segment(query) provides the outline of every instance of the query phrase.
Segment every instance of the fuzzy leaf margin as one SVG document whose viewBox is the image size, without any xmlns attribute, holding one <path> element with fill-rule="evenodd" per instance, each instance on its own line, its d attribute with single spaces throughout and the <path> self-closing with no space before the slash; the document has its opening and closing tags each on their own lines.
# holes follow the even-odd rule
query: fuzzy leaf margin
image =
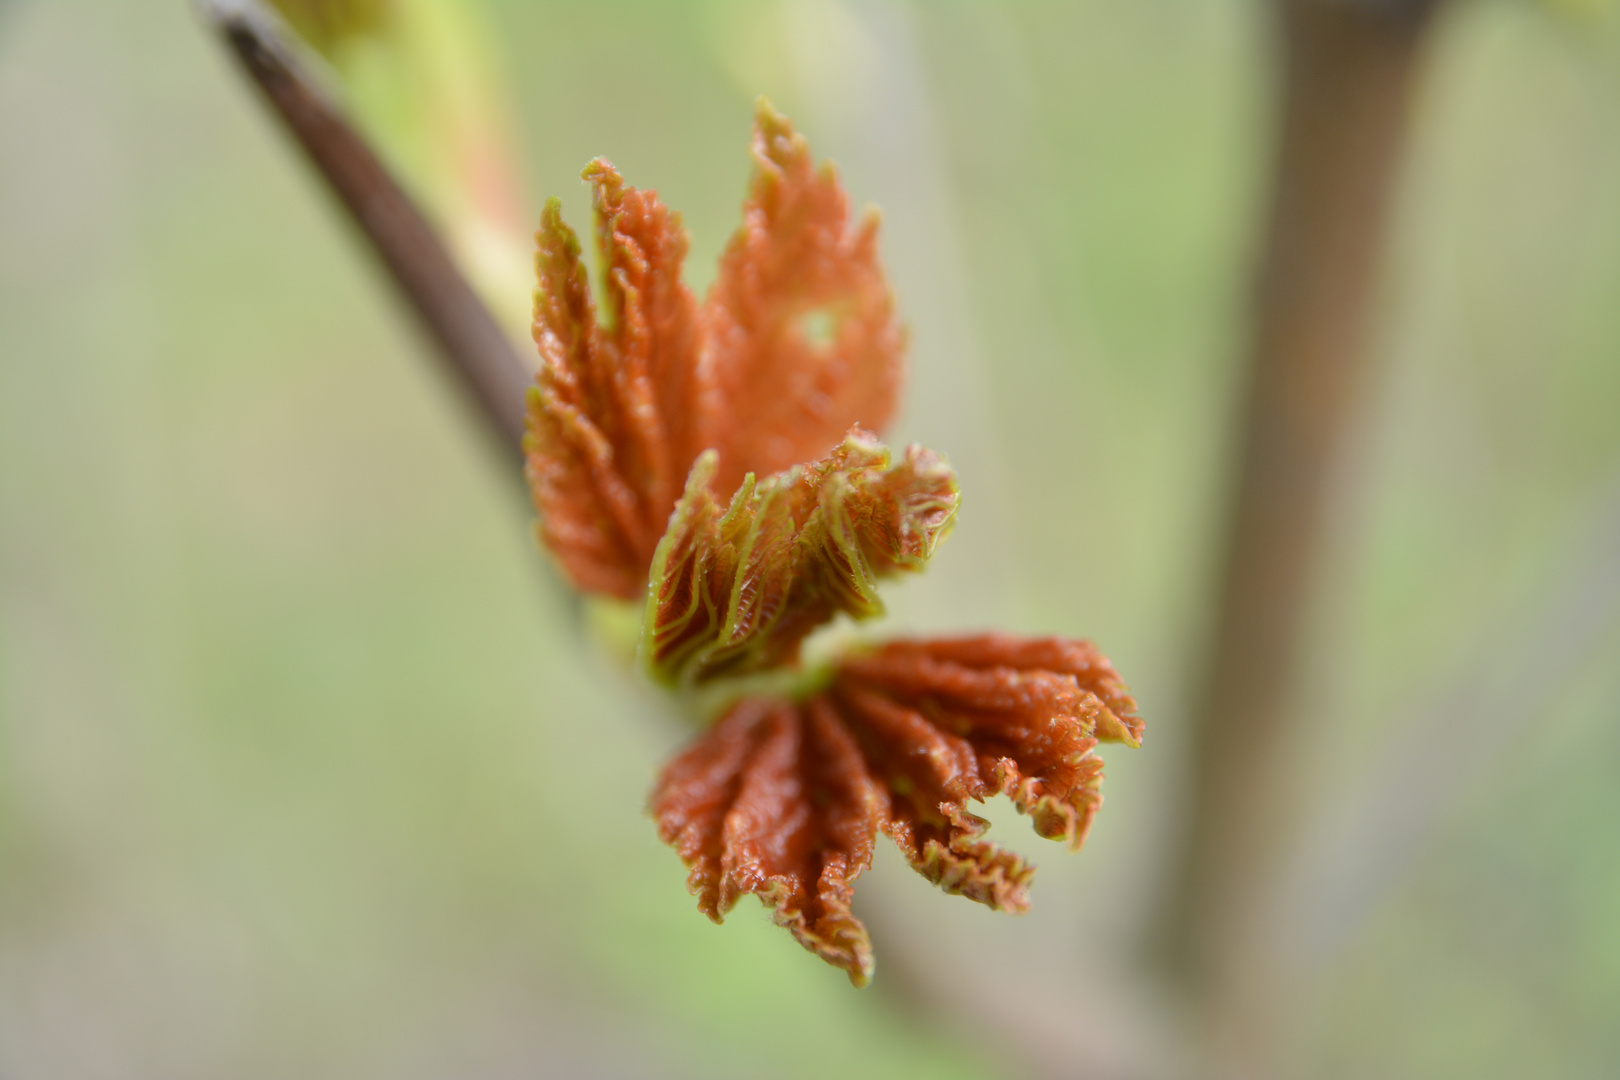
<svg viewBox="0 0 1620 1080">
<path fill-rule="evenodd" d="M 709 444 L 721 452 L 716 488 L 724 494 L 734 490 L 748 471 L 764 476 L 825 455 L 853 423 L 881 432 L 895 413 L 904 376 L 903 357 L 906 341 L 878 252 L 879 217 L 873 209 L 856 218 L 837 174 L 829 162 L 817 167 L 806 139 L 762 97 L 757 104 L 751 152 L 755 165 L 743 211 L 744 220 L 722 253 L 718 274 L 705 301 L 709 373 L 729 415 L 747 420 L 716 429 Z"/>
<path fill-rule="evenodd" d="M 712 491 L 718 456 L 711 451 L 699 456 L 653 560 L 641 641 L 645 670 L 665 685 L 694 685 L 722 676 L 750 673 L 795 663 L 802 639 L 841 612 L 863 620 L 883 613 L 877 580 L 923 567 L 953 525 L 960 497 L 955 476 L 942 456 L 914 444 L 897 460 L 874 436 L 857 428 L 827 457 L 758 480 L 750 473 L 724 508 Z"/>
<path fill-rule="evenodd" d="M 561 219 L 560 204 L 554 198 L 544 207 L 537 245 L 533 332 L 542 363 L 529 395 L 525 441 L 526 473 L 541 517 L 540 536 L 579 589 L 630 599 L 640 595 L 649 563 L 700 439 L 691 419 L 708 410 L 699 367 L 698 304 L 679 278 L 687 242 L 678 217 L 648 192 L 625 186 L 610 163 L 598 158 L 583 173 L 593 186 L 599 244 L 605 269 L 605 321 L 600 321 L 576 235 Z"/>
<path fill-rule="evenodd" d="M 830 165 L 816 166 L 805 139 L 761 98 L 752 143 L 753 168 L 741 226 L 728 241 L 715 282 L 701 306 L 681 278 L 688 240 L 679 218 L 651 192 L 626 185 L 610 162 L 596 158 L 582 174 L 592 186 L 603 275 L 601 311 L 592 295 L 577 236 L 562 220 L 558 201 L 547 202 L 538 233 L 533 333 L 542 364 L 528 398 L 525 441 L 526 471 L 541 520 L 539 535 L 577 588 L 629 600 L 640 597 L 657 545 L 695 460 L 707 448 L 718 454 L 707 480 L 721 499 L 728 499 L 747 475 L 768 476 L 827 454 L 853 423 L 881 431 L 894 414 L 903 377 L 904 336 L 878 256 L 876 214 L 853 218 L 846 194 Z"/>
<path fill-rule="evenodd" d="M 986 838 L 988 823 L 967 807 L 996 794 L 1007 794 L 1041 836 L 1079 849 L 1101 804 L 1102 763 L 1093 752 L 1101 739 L 1139 745 L 1142 729 L 1133 701 L 1108 662 L 1086 641 L 994 635 L 899 641 L 842 660 L 825 688 L 801 700 L 746 696 L 665 767 L 648 802 L 663 841 L 674 845 L 689 869 L 688 884 L 706 915 L 719 922 L 742 896 L 753 892 L 804 947 L 846 972 L 857 987 L 868 983 L 875 967 L 870 939 L 850 908 L 855 880 L 870 864 L 877 832 L 889 834 L 914 869 L 943 890 L 1009 913 L 1027 910 L 1034 866 Z"/>
</svg>

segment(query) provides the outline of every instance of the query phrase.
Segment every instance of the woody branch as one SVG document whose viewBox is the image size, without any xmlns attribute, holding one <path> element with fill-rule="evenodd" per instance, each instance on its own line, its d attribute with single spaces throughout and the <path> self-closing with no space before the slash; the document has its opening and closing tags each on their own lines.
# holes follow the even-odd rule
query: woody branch
<svg viewBox="0 0 1620 1080">
<path fill-rule="evenodd" d="M 315 80 L 280 34 L 277 21 L 251 0 L 213 0 L 202 9 L 241 66 L 341 204 L 436 347 L 439 356 L 505 454 L 515 454 L 524 431 L 524 396 L 532 375 L 489 310 L 461 274 L 440 236 L 403 188 Z"/>
</svg>

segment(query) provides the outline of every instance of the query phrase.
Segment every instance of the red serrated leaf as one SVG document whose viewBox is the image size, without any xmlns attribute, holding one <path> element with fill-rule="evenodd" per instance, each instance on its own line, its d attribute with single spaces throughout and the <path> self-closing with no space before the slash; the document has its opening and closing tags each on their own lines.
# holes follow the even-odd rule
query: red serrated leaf
<svg viewBox="0 0 1620 1080">
<path fill-rule="evenodd" d="M 1099 730 L 1142 732 L 1134 703 L 1108 662 L 1086 641 L 986 636 L 898 641 L 839 663 L 827 688 L 802 702 L 746 697 L 664 769 L 650 802 L 662 838 L 675 846 L 691 870 L 689 882 L 702 910 L 717 920 L 744 894 L 757 893 L 804 945 L 864 985 L 873 970 L 869 939 L 849 908 L 855 877 L 869 865 L 875 830 L 887 832 L 917 871 L 943 889 L 1007 912 L 1025 911 L 1034 870 L 1023 858 L 984 838 L 988 826 L 967 804 L 1006 793 L 1042 836 L 1079 848 L 1101 803 L 1102 764 L 1094 755 Z"/>
<path fill-rule="evenodd" d="M 709 444 L 721 450 L 718 490 L 729 493 L 749 470 L 763 475 L 824 455 L 853 423 L 881 432 L 894 414 L 903 377 L 904 334 L 895 317 L 893 298 L 878 258 L 876 211 L 852 221 L 848 197 L 829 163 L 816 168 L 806 140 L 762 98 L 758 106 L 752 148 L 755 170 L 744 207 L 744 224 L 731 239 L 721 259 L 720 272 L 705 302 L 709 355 L 718 396 L 732 420 L 716 428 Z"/>
<path fill-rule="evenodd" d="M 696 457 L 707 448 L 719 453 L 709 481 L 719 498 L 728 498 L 748 471 L 763 477 L 825 455 L 855 422 L 880 429 L 893 413 L 901 379 L 902 336 L 877 256 L 875 217 L 851 222 L 847 197 L 830 168 L 815 169 L 806 143 L 781 116 L 761 102 L 754 140 L 755 172 L 741 227 L 723 255 L 719 277 L 701 309 L 680 278 L 687 242 L 680 220 L 649 192 L 627 186 L 606 160 L 594 160 L 583 174 L 593 185 L 605 279 L 600 324 L 574 234 L 562 221 L 556 201 L 547 205 L 539 232 L 534 332 L 542 364 L 528 409 L 527 471 L 542 520 L 541 536 L 579 589 L 631 599 L 639 595 L 659 539 Z"/>
</svg>

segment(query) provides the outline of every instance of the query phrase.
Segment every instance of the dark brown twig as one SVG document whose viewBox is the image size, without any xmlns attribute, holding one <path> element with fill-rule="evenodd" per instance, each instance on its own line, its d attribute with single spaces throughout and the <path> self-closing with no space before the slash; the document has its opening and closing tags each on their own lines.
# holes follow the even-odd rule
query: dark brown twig
<svg viewBox="0 0 1620 1080">
<path fill-rule="evenodd" d="M 206 18 L 217 28 L 240 64 L 345 207 L 483 419 L 505 449 L 515 453 L 523 435 L 524 394 L 532 378 L 509 338 L 460 272 L 435 229 L 329 97 L 318 86 L 283 39 L 276 20 L 249 0 L 211 0 L 202 7 Z"/>
</svg>

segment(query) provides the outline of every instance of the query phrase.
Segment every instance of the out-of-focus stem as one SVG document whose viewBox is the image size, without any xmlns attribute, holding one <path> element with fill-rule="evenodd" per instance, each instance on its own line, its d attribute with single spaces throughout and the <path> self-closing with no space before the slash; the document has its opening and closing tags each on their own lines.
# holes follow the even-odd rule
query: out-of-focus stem
<svg viewBox="0 0 1620 1080">
<path fill-rule="evenodd" d="M 1160 940 L 1173 967 L 1200 993 L 1221 993 L 1222 967 L 1241 961 L 1247 915 L 1265 879 L 1285 808 L 1279 804 L 1279 749 L 1287 732 L 1301 626 L 1323 527 L 1324 497 L 1355 414 L 1380 260 L 1423 45 L 1436 5 L 1435 1 L 1281 0 L 1275 4 L 1283 62 L 1282 106 L 1267 230 L 1257 279 L 1238 479 L 1224 533 L 1224 554 L 1209 652 L 1193 706 L 1190 825 Z"/>
<path fill-rule="evenodd" d="M 435 344 L 441 356 L 500 443 L 514 454 L 522 439 L 525 391 L 532 378 L 508 337 L 462 275 L 437 232 L 359 134 L 311 78 L 277 33 L 276 23 L 249 0 L 215 0 L 203 7 L 239 62 L 340 201 Z"/>
</svg>

